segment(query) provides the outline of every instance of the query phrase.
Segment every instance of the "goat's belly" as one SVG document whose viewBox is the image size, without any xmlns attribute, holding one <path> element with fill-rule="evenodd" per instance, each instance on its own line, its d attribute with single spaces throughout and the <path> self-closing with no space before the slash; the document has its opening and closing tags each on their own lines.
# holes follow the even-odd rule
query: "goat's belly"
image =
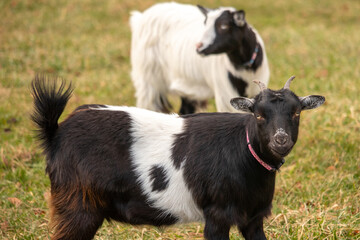
<svg viewBox="0 0 360 240">
<path fill-rule="evenodd" d="M 135 225 L 145 225 L 143 224 L 150 225 L 158 226 L 165 225 L 171 225 L 179 222 L 178 218 L 159 209 L 150 206 L 144 202 L 138 201 L 115 201 L 114 208 L 109 211 L 111 212 L 110 217 L 114 220 Z"/>
<path fill-rule="evenodd" d="M 202 221 L 204 218 L 202 209 L 195 203 L 192 193 L 187 187 L 183 177 L 183 168 L 177 169 L 172 164 L 162 164 L 164 176 L 159 175 L 155 176 L 151 174 L 152 170 L 145 171 L 150 174 L 146 177 L 146 173 L 142 175 L 143 179 L 139 180 L 142 194 L 145 198 L 144 202 L 148 203 L 152 209 L 158 209 L 161 213 L 162 216 L 172 216 L 176 218 L 178 223 L 182 223 L 198 221 Z M 160 183 L 163 179 L 168 179 L 167 183 L 161 184 Z"/>
<path fill-rule="evenodd" d="M 196 82 L 186 83 L 183 81 L 175 81 L 171 83 L 170 88 L 170 92 L 175 95 L 186 97 L 192 100 L 197 100 L 202 101 L 206 100 L 210 98 L 213 98 L 214 94 L 211 88 L 210 88 L 205 84 L 196 84 Z"/>
<path fill-rule="evenodd" d="M 152 196 L 151 198 L 153 201 L 152 207 L 153 206 L 160 209 L 166 213 L 166 214 L 174 216 L 178 219 L 177 223 L 185 223 L 199 221 L 203 221 L 204 219 L 203 212 L 195 203 L 191 195 L 183 190 L 179 189 L 178 192 L 173 192 L 172 190 L 166 191 L 162 194 L 160 194 L 156 197 Z"/>
<path fill-rule="evenodd" d="M 184 211 L 182 214 L 172 214 L 165 210 L 154 207 L 142 201 L 130 200 L 131 201 L 115 200 L 113 205 L 113 209 L 109 209 L 110 214 L 110 218 L 120 222 L 127 223 L 135 225 L 153 225 L 155 226 L 170 225 L 178 223 L 183 223 L 199 221 L 203 221 L 203 217 L 201 213 L 199 216 L 194 215 L 189 217 L 189 210 Z"/>
</svg>

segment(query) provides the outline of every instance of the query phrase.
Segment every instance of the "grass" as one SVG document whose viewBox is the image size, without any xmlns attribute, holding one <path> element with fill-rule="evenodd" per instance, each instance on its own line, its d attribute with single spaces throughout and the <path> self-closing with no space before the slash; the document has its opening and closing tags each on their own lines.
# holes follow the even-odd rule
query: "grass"
<svg viewBox="0 0 360 240">
<path fill-rule="evenodd" d="M 298 142 L 278 175 L 272 215 L 265 223 L 265 231 L 269 239 L 360 239 L 360 87 L 359 46 L 360 1 L 350 0 L 340 1 L 332 0 L 300 1 L 274 0 L 270 2 L 263 0 L 256 1 L 200 0 L 199 3 L 209 7 L 232 5 L 246 10 L 248 21 L 257 28 L 264 39 L 271 69 L 270 88 L 279 89 L 290 75 L 297 75 L 292 88 L 298 95 L 319 94 L 326 96 L 326 104 L 320 108 L 302 114 L 300 133 Z M 128 24 L 129 11 L 137 9 L 142 11 L 156 2 L 151 0 L 109 0 L 105 1 L 81 0 L 1 0 L 0 5 L 1 22 L 0 32 L 0 239 L 50 239 L 46 198 L 50 183 L 45 173 L 44 159 L 33 136 L 33 126 L 29 119 L 32 108 L 32 101 L 29 91 L 29 84 L 37 71 L 59 75 L 74 82 L 76 89 L 63 117 L 80 104 L 91 103 L 106 103 L 116 105 L 135 105 L 134 90 L 129 77 L 130 67 L 129 61 L 130 31 Z M 198 223 L 161 228 L 145 226 L 134 227 L 117 223 L 106 222 L 96 235 L 96 239 L 203 239 L 203 224 Z M 235 228 L 231 230 L 231 239 L 241 239 Z M 211 105 L 209 111 L 216 109 Z"/>
</svg>

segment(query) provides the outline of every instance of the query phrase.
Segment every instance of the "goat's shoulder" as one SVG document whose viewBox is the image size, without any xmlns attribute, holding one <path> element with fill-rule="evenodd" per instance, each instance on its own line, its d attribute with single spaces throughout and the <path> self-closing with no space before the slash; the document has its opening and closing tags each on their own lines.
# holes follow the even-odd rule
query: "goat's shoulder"
<svg viewBox="0 0 360 240">
<path fill-rule="evenodd" d="M 186 115 L 182 115 L 181 118 L 185 119 L 185 123 L 195 125 L 217 126 L 227 126 L 232 127 L 235 125 L 240 125 L 244 126 L 251 119 L 251 115 L 246 113 L 237 113 L 219 112 L 216 112 L 212 113 L 199 113 Z"/>
</svg>

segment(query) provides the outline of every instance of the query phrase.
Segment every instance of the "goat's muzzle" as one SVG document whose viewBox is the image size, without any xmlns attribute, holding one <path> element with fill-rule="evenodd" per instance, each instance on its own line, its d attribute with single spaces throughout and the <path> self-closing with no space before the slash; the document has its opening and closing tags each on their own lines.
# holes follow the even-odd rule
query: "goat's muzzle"
<svg viewBox="0 0 360 240">
<path fill-rule="evenodd" d="M 204 51 L 205 49 L 203 46 L 205 45 L 201 42 L 198 42 L 196 45 L 196 49 L 197 53 L 203 56 L 206 56 L 207 54 L 206 55 Z"/>
<path fill-rule="evenodd" d="M 202 42 L 198 42 L 196 45 L 196 49 L 198 52 L 203 45 L 203 43 Z"/>
<path fill-rule="evenodd" d="M 272 139 L 269 145 L 270 148 L 274 156 L 278 158 L 282 158 L 289 154 L 294 144 L 290 137 L 284 130 L 280 128 L 280 129 L 277 130 Z"/>
</svg>

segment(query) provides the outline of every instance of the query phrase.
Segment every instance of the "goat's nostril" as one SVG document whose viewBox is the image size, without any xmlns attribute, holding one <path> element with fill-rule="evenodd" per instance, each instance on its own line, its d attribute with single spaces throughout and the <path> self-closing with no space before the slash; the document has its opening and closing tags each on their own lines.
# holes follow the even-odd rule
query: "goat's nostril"
<svg viewBox="0 0 360 240">
<path fill-rule="evenodd" d="M 203 45 L 203 44 L 204 43 L 200 42 L 196 44 L 196 48 L 197 50 L 201 48 Z"/>
<path fill-rule="evenodd" d="M 277 135 L 275 138 L 276 143 L 281 144 L 279 145 L 284 145 L 287 141 L 288 140 L 287 135 Z"/>
</svg>

